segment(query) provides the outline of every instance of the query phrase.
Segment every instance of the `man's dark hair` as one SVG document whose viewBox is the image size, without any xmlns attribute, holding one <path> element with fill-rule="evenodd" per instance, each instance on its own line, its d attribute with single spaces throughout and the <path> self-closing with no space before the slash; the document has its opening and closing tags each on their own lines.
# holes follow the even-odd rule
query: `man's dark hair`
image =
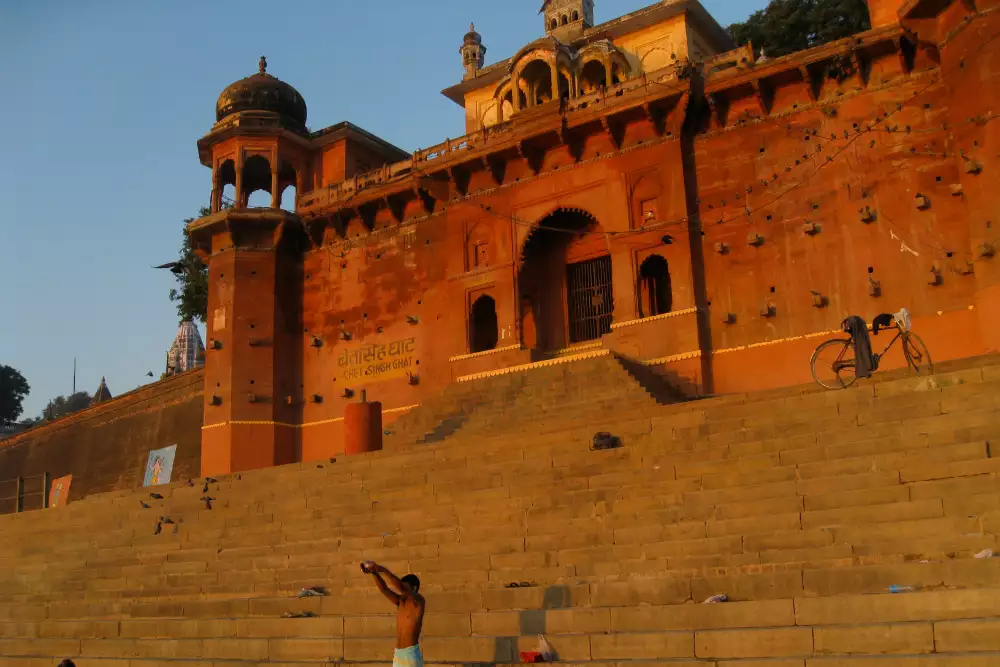
<svg viewBox="0 0 1000 667">
<path fill-rule="evenodd" d="M 406 583 L 410 586 L 414 593 L 418 592 L 420 585 L 420 580 L 416 575 L 412 574 L 408 574 L 400 579 L 401 581 Z"/>
</svg>

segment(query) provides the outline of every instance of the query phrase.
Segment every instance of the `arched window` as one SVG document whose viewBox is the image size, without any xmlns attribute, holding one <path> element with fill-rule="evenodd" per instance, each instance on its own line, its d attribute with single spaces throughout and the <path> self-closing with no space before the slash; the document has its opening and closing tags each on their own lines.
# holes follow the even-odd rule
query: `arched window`
<svg viewBox="0 0 1000 667">
<path fill-rule="evenodd" d="M 495 349 L 498 341 L 498 323 L 495 300 L 487 295 L 480 295 L 471 307 L 470 318 L 470 349 L 472 353 Z"/>
<path fill-rule="evenodd" d="M 568 16 L 564 14 L 564 15 L 561 16 L 561 19 L 562 25 L 567 25 L 569 21 Z"/>
<path fill-rule="evenodd" d="M 294 213 L 296 211 L 297 191 L 295 185 L 289 185 L 282 191 L 280 205 L 283 210 Z"/>
<path fill-rule="evenodd" d="M 235 164 L 233 160 L 229 159 L 224 161 L 219 167 L 217 175 L 217 186 L 222 190 L 219 194 L 219 209 L 231 208 L 235 203 L 235 189 L 236 175 Z"/>
<path fill-rule="evenodd" d="M 550 23 L 550 29 L 555 30 L 558 26 L 558 22 L 556 18 L 552 18 L 551 22 Z"/>
<path fill-rule="evenodd" d="M 646 258 L 641 264 L 639 274 L 639 317 L 647 317 L 670 312 L 672 307 L 672 294 L 668 263 L 662 256 L 654 254 Z"/>
<path fill-rule="evenodd" d="M 579 20 L 579 15 L 578 11 L 574 10 L 572 13 L 572 20 L 575 22 Z"/>
<path fill-rule="evenodd" d="M 552 81 L 552 71 L 549 63 L 541 59 L 536 59 L 527 64 L 521 72 L 521 82 L 529 94 L 527 102 L 529 107 L 553 100 Z"/>
<path fill-rule="evenodd" d="M 585 63 L 580 73 L 580 93 L 587 94 L 594 92 L 600 88 L 606 86 L 607 80 L 607 73 L 603 63 L 599 60 L 594 59 Z"/>
<path fill-rule="evenodd" d="M 246 206 L 253 208 L 257 207 L 266 208 L 271 206 L 270 192 L 271 188 L 271 169 L 269 159 L 259 155 L 253 155 L 245 161 L 243 167 L 242 194 Z"/>
<path fill-rule="evenodd" d="M 284 162 L 279 174 L 279 208 L 291 212 L 296 212 L 297 194 L 296 186 L 297 180 L 297 174 L 295 169 L 290 163 Z"/>
<path fill-rule="evenodd" d="M 271 206 L 272 200 L 270 193 L 262 189 L 258 189 L 251 192 L 248 197 L 247 204 L 247 208 L 268 208 Z"/>
</svg>

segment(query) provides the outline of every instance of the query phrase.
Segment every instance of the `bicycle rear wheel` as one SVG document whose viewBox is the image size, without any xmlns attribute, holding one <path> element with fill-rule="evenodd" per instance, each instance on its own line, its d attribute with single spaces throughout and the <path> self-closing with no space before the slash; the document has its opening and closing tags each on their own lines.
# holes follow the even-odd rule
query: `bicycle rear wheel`
<svg viewBox="0 0 1000 667">
<path fill-rule="evenodd" d="M 818 346 L 813 353 L 810 362 L 811 371 L 816 382 L 822 386 L 831 389 L 840 389 L 849 387 L 857 380 L 856 373 L 855 348 L 852 339 L 831 339 Z"/>
<path fill-rule="evenodd" d="M 906 332 L 903 336 L 903 351 L 909 365 L 919 376 L 927 376 L 933 373 L 932 361 L 929 352 L 923 342 L 918 335 L 912 332 Z"/>
</svg>

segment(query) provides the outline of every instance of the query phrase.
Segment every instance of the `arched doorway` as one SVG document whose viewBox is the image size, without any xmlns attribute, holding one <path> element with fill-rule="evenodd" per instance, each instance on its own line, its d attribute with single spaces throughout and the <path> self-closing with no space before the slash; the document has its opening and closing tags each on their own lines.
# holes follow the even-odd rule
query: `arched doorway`
<svg viewBox="0 0 1000 667">
<path fill-rule="evenodd" d="M 613 306 L 611 261 L 603 231 L 597 221 L 587 212 L 576 209 L 558 209 L 541 220 L 523 243 L 519 276 L 522 325 L 522 345 L 541 351 L 557 350 L 573 344 L 596 339 L 609 332 L 612 320 Z M 526 304 L 530 304 L 530 313 L 526 312 Z M 528 340 L 533 335 L 535 341 Z"/>
<path fill-rule="evenodd" d="M 474 353 L 495 349 L 498 341 L 498 321 L 495 301 L 490 295 L 480 295 L 471 306 L 469 322 L 470 326 L 470 351 Z"/>
<path fill-rule="evenodd" d="M 671 311 L 672 305 L 672 293 L 668 262 L 662 256 L 654 254 L 646 258 L 640 266 L 639 275 L 639 317 L 647 317 L 663 314 Z"/>
</svg>

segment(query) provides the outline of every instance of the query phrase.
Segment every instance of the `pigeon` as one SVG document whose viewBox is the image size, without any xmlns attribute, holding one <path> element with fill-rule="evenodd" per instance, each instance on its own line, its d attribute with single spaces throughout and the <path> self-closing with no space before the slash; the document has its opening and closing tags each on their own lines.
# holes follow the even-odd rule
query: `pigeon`
<svg viewBox="0 0 1000 667">
<path fill-rule="evenodd" d="M 157 500 L 162 500 L 163 498 L 164 497 L 160 494 L 156 493 L 150 493 L 150 498 Z"/>
<path fill-rule="evenodd" d="M 187 482 L 187 486 L 192 487 L 194 486 L 193 480 L 190 480 L 190 478 Z"/>
<path fill-rule="evenodd" d="M 162 524 L 159 520 L 156 524 L 153 535 L 158 535 L 161 533 L 162 529 Z"/>
<path fill-rule="evenodd" d="M 239 481 L 242 479 L 242 476 L 239 474 L 236 474 L 235 478 L 238 482 Z"/>
<path fill-rule="evenodd" d="M 212 477 L 206 477 L 206 483 L 214 483 L 218 480 Z"/>
<path fill-rule="evenodd" d="M 143 509 L 147 509 L 150 508 L 150 505 L 141 500 L 140 499 L 140 504 Z"/>
<path fill-rule="evenodd" d="M 206 506 L 206 509 L 211 510 L 212 508 L 211 502 L 215 499 L 207 496 L 205 496 L 200 499 L 205 502 Z"/>
<path fill-rule="evenodd" d="M 209 484 L 206 482 L 203 488 L 203 493 L 208 493 L 209 489 Z"/>
</svg>

